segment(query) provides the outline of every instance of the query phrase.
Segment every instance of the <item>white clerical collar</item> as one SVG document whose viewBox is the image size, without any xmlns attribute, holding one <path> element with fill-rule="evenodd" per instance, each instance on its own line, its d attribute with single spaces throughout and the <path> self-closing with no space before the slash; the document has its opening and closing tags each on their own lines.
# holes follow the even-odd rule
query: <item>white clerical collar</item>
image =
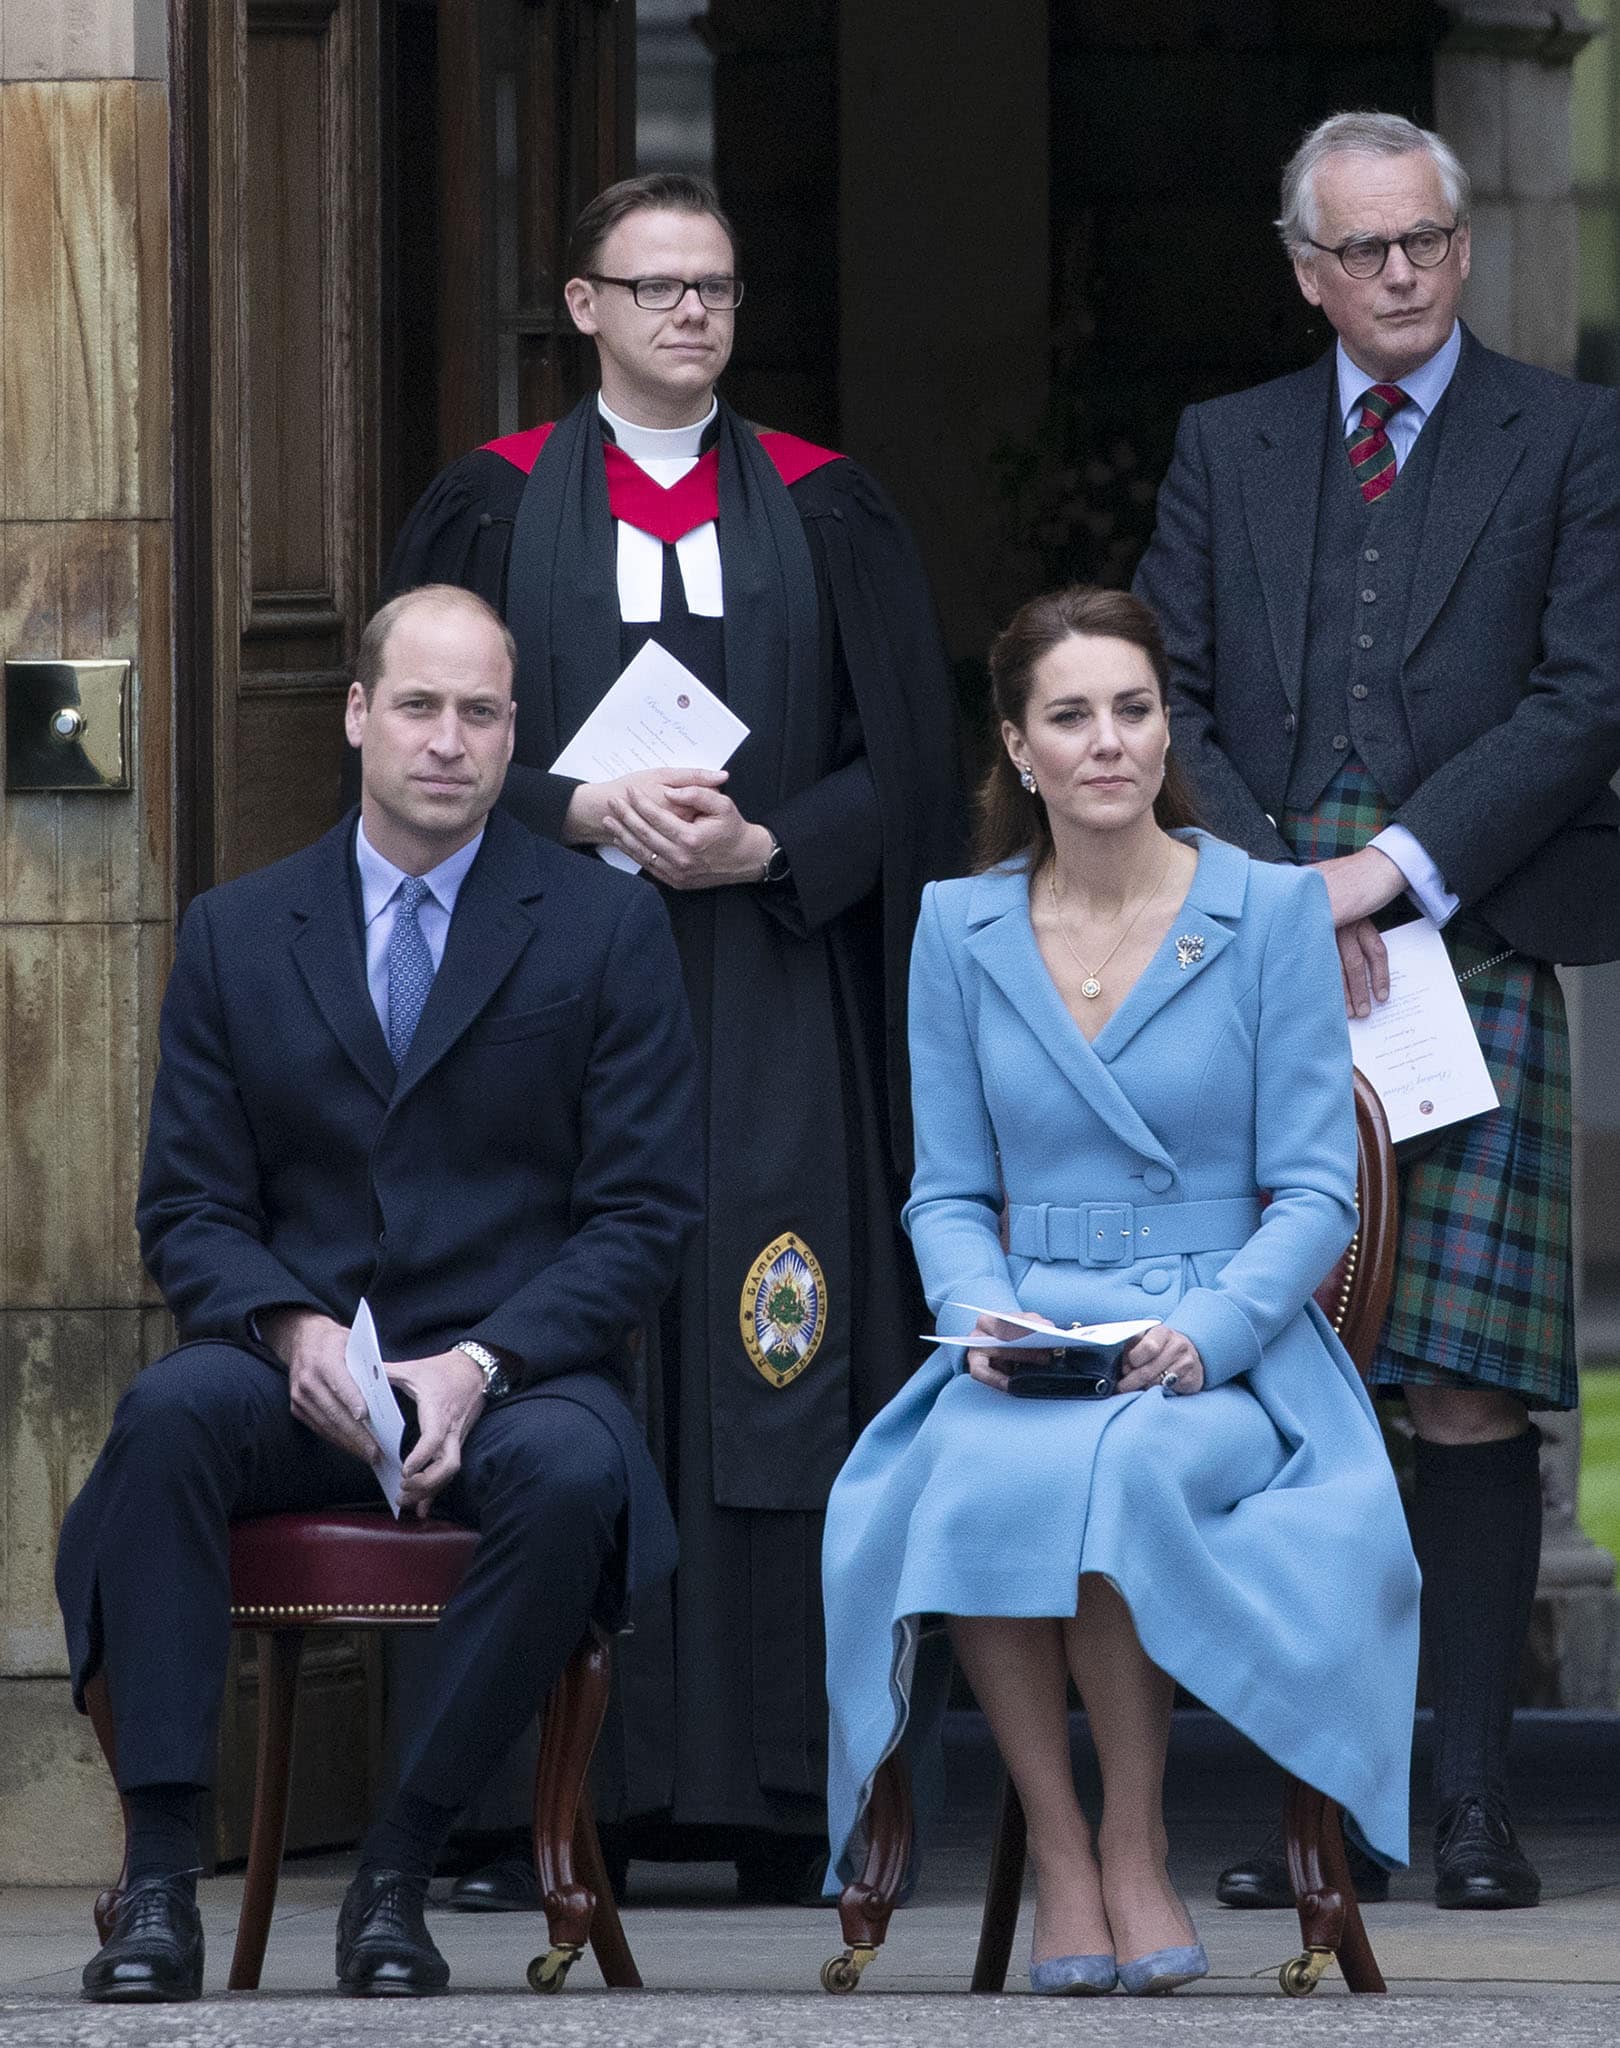
<svg viewBox="0 0 1620 2048">
<path fill-rule="evenodd" d="M 1461 323 L 1454 321 L 1453 329 L 1442 347 L 1415 371 L 1395 381 L 1406 394 L 1419 427 L 1435 409 L 1454 374 L 1461 350 Z M 1339 340 L 1336 349 L 1337 379 L 1341 414 L 1348 430 L 1354 412 L 1359 415 L 1360 399 L 1376 380 L 1354 363 Z"/>
<path fill-rule="evenodd" d="M 657 460 L 694 460 L 700 453 L 704 433 L 717 415 L 718 403 L 714 398 L 702 419 L 690 425 L 671 429 L 660 429 L 641 426 L 618 415 L 599 394 L 598 406 L 601 416 L 611 427 L 618 446 L 638 465 Z"/>
</svg>

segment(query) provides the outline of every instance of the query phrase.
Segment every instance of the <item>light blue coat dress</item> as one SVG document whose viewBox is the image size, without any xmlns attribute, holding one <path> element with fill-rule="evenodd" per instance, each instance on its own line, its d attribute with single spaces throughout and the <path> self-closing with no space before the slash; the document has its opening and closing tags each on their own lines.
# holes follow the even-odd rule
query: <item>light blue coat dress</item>
<svg viewBox="0 0 1620 2048">
<path fill-rule="evenodd" d="M 918 1162 L 906 1218 L 939 1334 L 964 1334 L 975 1318 L 958 1304 L 1042 1311 L 1061 1324 L 1156 1316 L 1192 1339 L 1205 1363 L 1206 1391 L 1177 1398 L 1158 1388 L 1101 1401 L 1019 1400 L 970 1380 L 960 1351 L 937 1349 L 860 1437 L 829 1498 L 823 1553 L 830 1705 L 829 1814 L 833 1878 L 847 1875 L 875 1769 L 902 1737 L 915 1747 L 932 1729 L 909 1728 L 919 1617 L 934 1615 L 1071 1616 L 1081 1572 L 1102 1573 L 1122 1592 L 1152 1659 L 1288 1769 L 1340 1802 L 1381 1860 L 1405 1862 L 1420 1581 L 1374 1411 L 1347 1355 L 1310 1297 L 1354 1233 L 1355 1147 L 1348 1039 L 1326 889 L 1313 871 L 1262 864 L 1200 832 L 1193 885 L 1162 946 L 1093 1044 L 1078 1031 L 1044 963 L 1030 923 L 1026 875 L 1008 868 L 928 889 L 914 946 L 909 1012 Z M 1004 1191 L 1010 1207 L 1010 1252 L 999 1238 Z"/>
</svg>

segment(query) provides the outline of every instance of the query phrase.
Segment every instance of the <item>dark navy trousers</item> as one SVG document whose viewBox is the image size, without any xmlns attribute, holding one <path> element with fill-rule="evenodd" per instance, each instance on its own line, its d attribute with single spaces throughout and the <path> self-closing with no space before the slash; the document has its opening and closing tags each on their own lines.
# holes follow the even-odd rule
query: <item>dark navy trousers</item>
<svg viewBox="0 0 1620 2048">
<path fill-rule="evenodd" d="M 286 1374 L 246 1349 L 213 1342 L 184 1345 L 143 1372 L 124 1395 L 96 1467 L 65 1518 L 57 1583 L 71 1635 L 93 1646 L 76 1686 L 99 1664 L 105 1667 L 115 1729 L 120 1787 L 211 1782 L 229 1642 L 228 1525 L 256 1515 L 380 1499 L 370 1468 L 327 1444 L 291 1416 Z M 589 1623 L 617 1554 L 628 1493 L 623 1456 L 610 1428 L 585 1405 L 541 1387 L 489 1407 L 467 1435 L 460 1472 L 435 1503 L 435 1512 L 478 1529 L 481 1538 L 465 1579 L 434 1630 L 420 1718 L 402 1766 L 402 1789 L 447 1808 L 463 1806 L 539 1706 Z M 77 1630 L 71 1603 L 85 1597 L 92 1608 Z"/>
</svg>

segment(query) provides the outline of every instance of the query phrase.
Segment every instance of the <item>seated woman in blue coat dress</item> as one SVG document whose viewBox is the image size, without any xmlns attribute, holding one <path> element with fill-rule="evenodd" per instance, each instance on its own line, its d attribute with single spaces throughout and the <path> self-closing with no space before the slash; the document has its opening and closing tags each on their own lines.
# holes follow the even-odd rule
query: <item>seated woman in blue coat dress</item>
<svg viewBox="0 0 1620 2048">
<path fill-rule="evenodd" d="M 981 794 L 980 872 L 926 891 L 913 954 L 910 1021 L 918 1162 L 906 1217 L 939 1336 L 982 1336 L 982 1348 L 937 1350 L 862 1435 L 833 1490 L 825 1531 L 833 1872 L 846 1875 L 874 1773 L 895 1744 L 925 1739 L 923 1698 L 911 1699 L 920 1618 L 940 1613 L 1024 1803 L 1037 1889 L 1031 1984 L 1052 1991 L 1165 1990 L 1207 1971 L 1207 1959 L 1166 1871 L 1161 1782 L 1177 1681 L 1348 1812 L 1354 1833 L 1384 1862 L 1405 1862 L 1419 1580 L 1372 1405 L 1311 1295 L 1354 1233 L 1355 1148 L 1349 1048 L 1326 891 L 1313 871 L 1264 865 L 1194 828 L 1170 760 L 1163 649 L 1152 613 L 1125 593 L 1075 589 L 1029 603 L 995 645 L 990 665 L 1005 748 Z M 1126 1354 L 1113 1399 L 1010 1398 L 1007 1311 L 1068 1323 L 1159 1318 Z M 1066 1684 L 1071 1674 L 1087 1709 L 1105 1794 L 1095 1838 L 1077 1802 L 1067 1746 Z"/>
</svg>

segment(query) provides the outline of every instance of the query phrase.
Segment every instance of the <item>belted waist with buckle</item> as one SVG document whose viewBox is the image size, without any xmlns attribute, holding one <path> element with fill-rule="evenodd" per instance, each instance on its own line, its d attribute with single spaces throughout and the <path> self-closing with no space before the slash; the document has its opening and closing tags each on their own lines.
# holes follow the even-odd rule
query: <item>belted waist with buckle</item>
<svg viewBox="0 0 1620 2048">
<path fill-rule="evenodd" d="M 1012 1204 L 1009 1209 L 1009 1252 L 1044 1262 L 1075 1262 L 1094 1267 L 1125 1265 L 1160 1254 L 1179 1255 L 1238 1249 L 1255 1232 L 1262 1212 L 1258 1198 L 1246 1197 L 1151 1205 L 1097 1201 L 1073 1206 L 1046 1204 Z"/>
</svg>

